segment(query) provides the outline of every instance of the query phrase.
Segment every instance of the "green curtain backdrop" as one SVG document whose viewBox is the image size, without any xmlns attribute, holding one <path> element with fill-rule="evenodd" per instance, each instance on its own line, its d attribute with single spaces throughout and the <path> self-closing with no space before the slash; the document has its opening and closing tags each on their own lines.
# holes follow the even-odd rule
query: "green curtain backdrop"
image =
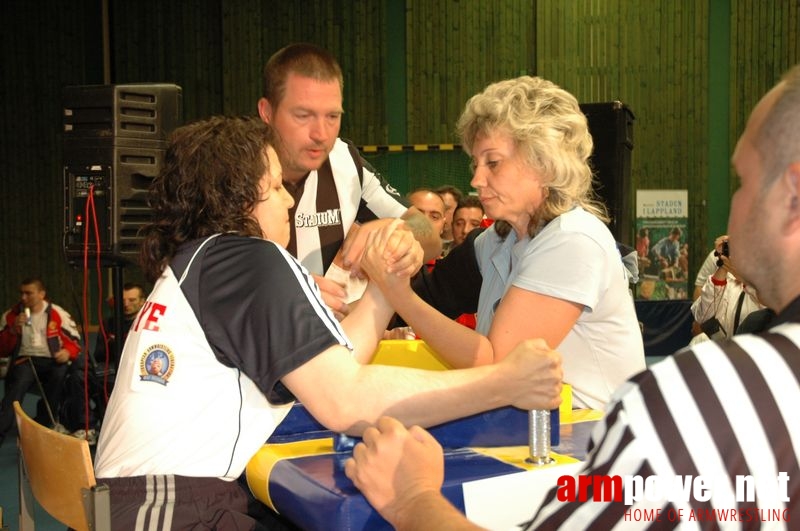
<svg viewBox="0 0 800 531">
<path fill-rule="evenodd" d="M 709 202 L 726 205 L 736 182 L 722 151 L 731 149 L 753 104 L 800 55 L 798 36 L 800 4 L 797 0 L 402 0 L 305 0 L 297 3 L 280 0 L 107 0 L 111 83 L 170 82 L 182 86 L 185 121 L 216 114 L 252 114 L 261 91 L 261 67 L 270 54 L 291 41 L 311 41 L 326 47 L 339 58 L 345 73 L 345 115 L 342 134 L 360 145 L 455 143 L 454 124 L 466 99 L 492 81 L 522 74 L 544 75 L 573 92 L 581 102 L 624 101 L 636 114 L 630 195 L 638 188 L 689 188 L 692 270 L 709 248 L 709 227 L 725 227 L 725 220 L 707 218 Z M 18 281 L 26 275 L 42 275 L 53 299 L 78 312 L 82 272 L 67 266 L 61 255 L 64 220 L 61 136 L 61 87 L 103 83 L 103 0 L 7 0 L 0 2 L 2 71 L 0 77 L 2 116 L 0 202 L 0 306 L 7 307 L 17 298 Z M 403 192 L 420 185 L 456 184 L 466 190 L 469 178 L 463 153 L 448 150 L 368 155 Z M 714 106 L 717 93 L 727 102 L 719 112 Z M 720 173 L 726 182 L 719 193 Z M 135 267 L 125 277 L 137 277 Z"/>
</svg>

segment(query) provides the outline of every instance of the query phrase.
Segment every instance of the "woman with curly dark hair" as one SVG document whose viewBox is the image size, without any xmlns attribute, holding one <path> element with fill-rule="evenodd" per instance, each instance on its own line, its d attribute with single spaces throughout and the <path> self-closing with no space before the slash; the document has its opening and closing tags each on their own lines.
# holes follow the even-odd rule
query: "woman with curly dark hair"
<svg viewBox="0 0 800 531">
<path fill-rule="evenodd" d="M 142 255 L 145 272 L 156 284 L 128 334 L 98 444 L 95 476 L 110 487 L 113 528 L 132 529 L 148 524 L 159 529 L 183 528 L 253 529 L 272 513 L 253 515 L 251 495 L 237 478 L 288 412 L 296 397 L 320 423 L 332 430 L 357 435 L 382 415 L 390 412 L 407 422 L 430 425 L 507 404 L 528 408 L 550 408 L 558 405 L 561 375 L 558 355 L 532 345 L 524 346 L 506 363 L 486 369 L 430 372 L 362 364 L 370 358 L 393 312 L 377 287 L 370 286 L 352 312 L 339 324 L 321 298 L 319 288 L 307 270 L 285 250 L 290 237 L 289 211 L 294 201 L 283 186 L 281 165 L 274 147 L 280 145 L 269 126 L 254 119 L 216 117 L 177 129 L 172 135 L 162 170 L 152 185 L 150 198 L 154 216 L 145 233 Z M 422 249 L 410 231 L 398 219 L 370 236 L 384 246 L 400 251 L 401 261 L 384 264 L 387 269 L 400 272 L 421 267 Z"/>
</svg>

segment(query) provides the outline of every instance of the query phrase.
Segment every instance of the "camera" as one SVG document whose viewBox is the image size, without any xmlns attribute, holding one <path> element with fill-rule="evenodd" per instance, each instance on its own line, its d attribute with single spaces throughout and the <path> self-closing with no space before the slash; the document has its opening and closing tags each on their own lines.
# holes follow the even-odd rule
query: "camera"
<svg viewBox="0 0 800 531">
<path fill-rule="evenodd" d="M 717 334 L 723 334 L 719 337 L 724 337 L 727 335 L 724 329 L 721 324 L 716 317 L 713 317 L 700 324 L 701 330 L 710 338 L 716 338 Z"/>
<path fill-rule="evenodd" d="M 714 251 L 715 256 L 719 257 L 716 263 L 717 267 L 722 267 L 723 263 L 721 256 L 729 257 L 729 245 L 728 240 L 722 241 L 721 252 Z"/>
</svg>

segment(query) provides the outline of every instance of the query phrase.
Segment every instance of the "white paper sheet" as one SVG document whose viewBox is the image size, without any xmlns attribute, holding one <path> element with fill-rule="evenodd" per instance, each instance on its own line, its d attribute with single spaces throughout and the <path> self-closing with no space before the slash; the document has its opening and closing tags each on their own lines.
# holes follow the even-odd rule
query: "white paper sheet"
<svg viewBox="0 0 800 531">
<path fill-rule="evenodd" d="M 547 493 L 556 483 L 559 476 L 575 474 L 584 463 L 580 462 L 567 464 L 468 482 L 462 484 L 467 519 L 492 531 L 506 531 L 518 529 L 517 525 L 530 519 L 538 508 Z"/>
</svg>

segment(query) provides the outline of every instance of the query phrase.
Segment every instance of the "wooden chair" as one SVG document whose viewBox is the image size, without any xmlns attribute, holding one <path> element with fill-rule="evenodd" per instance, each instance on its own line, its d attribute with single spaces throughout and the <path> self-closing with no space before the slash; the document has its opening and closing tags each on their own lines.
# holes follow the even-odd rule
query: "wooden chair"
<svg viewBox="0 0 800 531">
<path fill-rule="evenodd" d="M 37 423 L 26 414 L 16 400 L 13 405 L 16 416 L 19 434 L 19 471 L 20 503 L 19 530 L 24 531 L 34 529 L 33 514 L 33 498 L 54 518 L 74 530 L 110 530 L 110 511 L 109 490 L 107 486 L 96 484 L 88 441 L 56 432 Z"/>
</svg>

